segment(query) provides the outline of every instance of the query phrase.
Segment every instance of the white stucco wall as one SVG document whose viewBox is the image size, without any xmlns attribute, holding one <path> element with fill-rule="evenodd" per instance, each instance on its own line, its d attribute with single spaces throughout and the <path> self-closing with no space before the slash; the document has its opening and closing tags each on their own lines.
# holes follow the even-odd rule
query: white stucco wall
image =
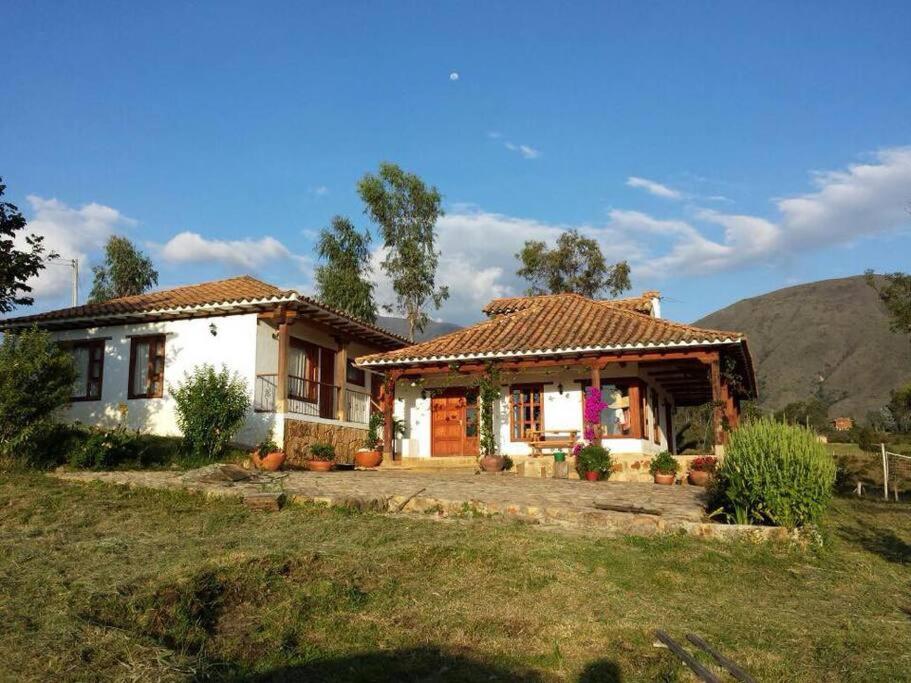
<svg viewBox="0 0 911 683">
<path fill-rule="evenodd" d="M 544 383 L 544 428 L 548 430 L 578 430 L 581 439 L 583 429 L 582 406 L 583 394 L 579 380 L 587 379 L 588 375 L 586 371 L 575 368 L 569 370 L 514 373 L 504 376 L 500 402 L 494 413 L 494 428 L 501 453 L 516 456 L 531 454 L 530 448 L 526 442 L 515 442 L 510 439 L 508 384 Z M 407 436 L 397 447 L 405 457 L 430 458 L 432 453 L 431 432 L 431 399 L 429 393 L 422 400 L 420 391 L 439 387 L 470 386 L 470 380 L 461 382 L 448 378 L 435 381 L 429 378 L 423 385 L 409 380 L 400 381 L 396 387 L 395 416 L 404 420 L 407 427 Z M 660 426 L 658 444 L 654 443 L 652 428 L 654 418 L 648 421 L 649 428 L 645 439 L 618 438 L 604 439 L 602 443 L 614 453 L 653 454 L 668 448 L 664 410 L 660 406 L 657 412 Z M 645 381 L 648 388 L 658 389 L 635 364 L 631 363 L 623 367 L 611 367 L 609 371 L 602 373 L 602 379 L 606 384 L 611 378 L 638 377 Z M 668 397 L 659 390 L 659 407 Z M 648 410 L 653 411 L 650 393 Z"/>
<path fill-rule="evenodd" d="M 105 339 L 105 350 L 101 401 L 75 401 L 64 413 L 65 419 L 92 425 L 116 426 L 121 420 L 121 405 L 126 406 L 126 423 L 129 428 L 162 435 L 179 435 L 174 402 L 170 388 L 183 380 L 185 374 L 198 365 L 207 363 L 219 368 L 224 365 L 237 374 L 246 382 L 252 399 L 255 374 L 262 359 L 257 358 L 257 343 L 259 336 L 256 313 L 240 315 L 124 325 L 53 332 L 53 338 L 61 340 Z M 151 399 L 128 399 L 129 366 L 131 335 L 166 334 L 163 398 Z M 237 439 L 240 443 L 254 444 L 272 432 L 275 414 L 255 413 L 251 410 Z M 210 331 L 212 323 L 216 326 L 217 334 L 213 336 Z"/>
</svg>

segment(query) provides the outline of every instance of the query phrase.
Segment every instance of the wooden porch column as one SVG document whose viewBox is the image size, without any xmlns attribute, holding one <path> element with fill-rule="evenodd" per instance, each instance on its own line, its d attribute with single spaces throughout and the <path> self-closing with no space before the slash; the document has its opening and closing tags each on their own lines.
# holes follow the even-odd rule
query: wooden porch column
<svg viewBox="0 0 911 683">
<path fill-rule="evenodd" d="M 288 359 L 288 355 L 290 332 L 290 325 L 287 318 L 283 316 L 279 319 L 278 332 L 278 362 L 276 388 L 276 411 L 282 413 L 286 412 L 287 401 Z"/>
<path fill-rule="evenodd" d="M 348 353 L 347 355 L 348 345 L 347 340 L 337 340 L 339 348 L 335 356 L 335 377 L 338 388 L 337 393 L 336 419 L 340 420 L 348 420 L 346 395 L 347 375 Z"/>
<path fill-rule="evenodd" d="M 720 370 L 720 361 L 717 356 L 708 363 L 710 367 L 713 411 L 713 421 L 715 440 L 715 446 L 724 445 L 725 437 L 723 422 L 724 411 L 726 403 Z"/>
</svg>

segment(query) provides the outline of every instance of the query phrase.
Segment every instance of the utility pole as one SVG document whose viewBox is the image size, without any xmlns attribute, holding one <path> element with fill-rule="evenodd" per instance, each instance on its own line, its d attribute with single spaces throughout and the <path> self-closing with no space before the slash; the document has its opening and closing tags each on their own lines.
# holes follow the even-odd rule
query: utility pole
<svg viewBox="0 0 911 683">
<path fill-rule="evenodd" d="M 77 307 L 79 299 L 78 295 L 79 271 L 79 262 L 77 258 L 73 258 L 71 261 L 73 271 L 72 272 L 72 307 Z"/>
</svg>

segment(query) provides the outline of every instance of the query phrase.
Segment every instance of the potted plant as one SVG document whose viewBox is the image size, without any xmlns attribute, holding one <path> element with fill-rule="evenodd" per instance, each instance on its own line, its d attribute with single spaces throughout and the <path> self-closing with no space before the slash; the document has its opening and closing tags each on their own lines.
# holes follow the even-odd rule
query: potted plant
<svg viewBox="0 0 911 683">
<path fill-rule="evenodd" d="M 331 444 L 321 442 L 317 442 L 310 445 L 309 449 L 311 457 L 307 462 L 307 467 L 312 471 L 327 472 L 332 469 L 334 460 L 336 456 L 335 447 Z"/>
<path fill-rule="evenodd" d="M 367 435 L 364 442 L 364 447 L 358 450 L 355 454 L 355 462 L 358 467 L 367 468 L 374 468 L 380 465 L 383 459 L 379 431 L 384 423 L 384 415 L 379 412 L 375 412 L 369 416 Z"/>
<path fill-rule="evenodd" d="M 707 486 L 711 478 L 714 474 L 717 464 L 717 458 L 713 456 L 700 456 L 693 459 L 689 465 L 688 479 L 690 484 L 697 486 Z"/>
<path fill-rule="evenodd" d="M 576 455 L 576 468 L 580 477 L 590 481 L 597 481 L 609 478 L 612 472 L 612 461 L 609 450 L 602 446 L 595 444 L 589 444 L 579 449 Z"/>
<path fill-rule="evenodd" d="M 256 468 L 267 471 L 278 471 L 284 462 L 286 456 L 283 450 L 270 438 L 261 442 L 251 454 L 251 460 Z"/>
<path fill-rule="evenodd" d="M 667 451 L 663 451 L 652 459 L 649 468 L 649 472 L 653 475 L 655 484 L 671 485 L 676 481 L 676 474 L 679 468 L 679 462 Z"/>
</svg>

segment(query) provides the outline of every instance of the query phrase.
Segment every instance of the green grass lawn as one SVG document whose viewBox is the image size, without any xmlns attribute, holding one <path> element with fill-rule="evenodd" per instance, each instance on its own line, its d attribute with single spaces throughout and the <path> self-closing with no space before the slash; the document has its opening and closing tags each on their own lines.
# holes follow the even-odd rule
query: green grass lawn
<svg viewBox="0 0 911 683">
<path fill-rule="evenodd" d="M 210 501 L 187 494 L 68 484 L 35 474 L 4 476 L 0 482 L 0 678 L 47 680 L 132 680 L 271 679 L 320 680 L 692 680 L 667 650 L 654 648 L 652 630 L 661 627 L 680 640 L 689 631 L 703 636 L 764 681 L 911 680 L 911 505 L 837 499 L 823 529 L 824 545 L 816 549 L 703 541 L 683 537 L 604 539 L 485 519 L 446 522 L 312 507 L 289 507 L 278 513 L 252 513 L 233 500 Z"/>
</svg>

